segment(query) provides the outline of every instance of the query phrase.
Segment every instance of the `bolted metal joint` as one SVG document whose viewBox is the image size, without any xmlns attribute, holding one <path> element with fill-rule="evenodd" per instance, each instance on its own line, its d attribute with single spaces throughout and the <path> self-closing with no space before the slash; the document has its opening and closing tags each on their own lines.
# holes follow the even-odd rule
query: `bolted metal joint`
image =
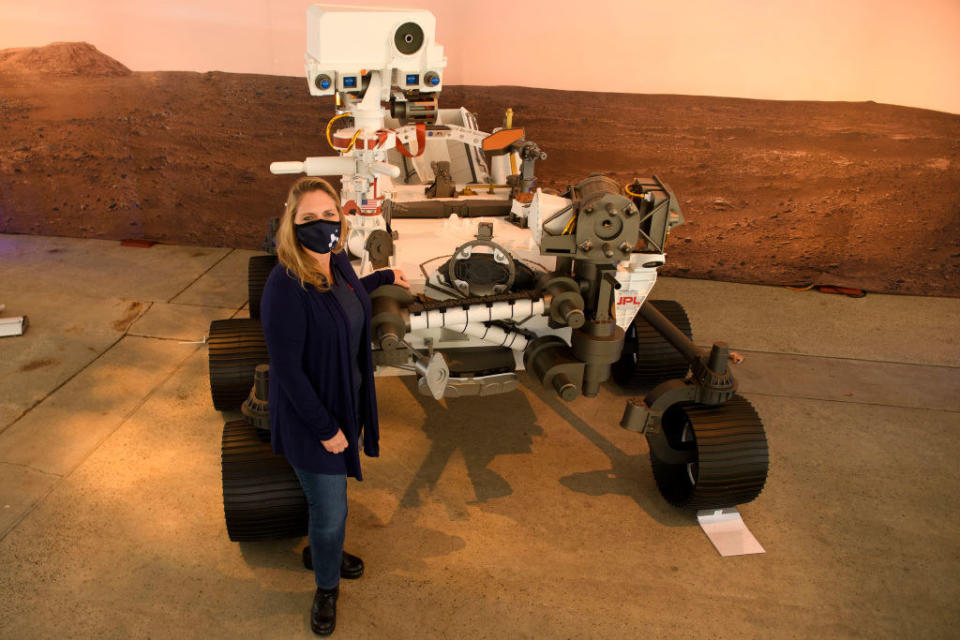
<svg viewBox="0 0 960 640">
<path fill-rule="evenodd" d="M 738 384 L 728 367 L 729 348 L 725 342 L 716 342 L 712 347 L 710 353 L 699 358 L 692 366 L 694 379 L 698 386 L 697 401 L 703 404 L 712 405 L 722 404 L 731 398 L 737 390 Z"/>
<path fill-rule="evenodd" d="M 662 415 L 662 410 L 655 410 L 648 407 L 639 399 L 627 400 L 623 416 L 620 422 L 620 426 L 627 430 L 642 434 L 650 432 L 659 428 Z"/>
<path fill-rule="evenodd" d="M 558 336 L 543 336 L 530 342 L 523 353 L 525 368 L 545 387 L 551 388 L 564 400 L 569 402 L 580 396 L 584 375 L 584 363 L 576 358 L 567 344 Z"/>
<path fill-rule="evenodd" d="M 389 350 L 396 348 L 403 339 L 407 331 L 408 317 L 407 307 L 414 301 L 413 296 L 406 290 L 396 285 L 385 285 L 378 288 L 370 294 L 372 310 L 371 331 L 374 342 L 380 349 Z"/>
<path fill-rule="evenodd" d="M 248 423 L 258 429 L 269 430 L 270 426 L 268 397 L 269 381 L 269 365 L 265 364 L 256 365 L 254 376 L 254 384 L 247 398 L 241 406 L 241 411 Z"/>
<path fill-rule="evenodd" d="M 554 276 L 541 285 L 541 291 L 550 295 L 550 305 L 548 310 L 550 326 L 554 328 L 566 325 L 575 329 L 582 327 L 585 321 L 584 308 L 585 303 L 576 280 L 565 276 Z"/>
</svg>

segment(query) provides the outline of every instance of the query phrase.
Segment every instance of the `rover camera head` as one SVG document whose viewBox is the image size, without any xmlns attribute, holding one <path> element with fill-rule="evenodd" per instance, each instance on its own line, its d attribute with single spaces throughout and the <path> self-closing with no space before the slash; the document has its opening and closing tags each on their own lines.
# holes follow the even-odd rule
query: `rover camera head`
<svg viewBox="0 0 960 640">
<path fill-rule="evenodd" d="M 442 76 L 446 63 L 442 46 L 435 43 L 436 19 L 430 12 L 423 10 L 315 5 L 308 9 L 306 72 L 311 94 L 321 96 L 339 92 L 360 94 L 365 90 L 364 75 L 374 71 L 380 72 L 383 100 L 389 99 L 391 87 L 407 93 L 436 93 L 442 89 Z"/>
</svg>

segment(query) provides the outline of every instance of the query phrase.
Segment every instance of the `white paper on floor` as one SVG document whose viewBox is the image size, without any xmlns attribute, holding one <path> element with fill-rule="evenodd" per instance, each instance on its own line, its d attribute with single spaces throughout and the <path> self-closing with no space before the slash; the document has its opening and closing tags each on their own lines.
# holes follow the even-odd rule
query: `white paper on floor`
<svg viewBox="0 0 960 640">
<path fill-rule="evenodd" d="M 8 318 L 0 318 L 0 337 L 19 336 L 23 334 L 28 325 L 28 320 L 26 316 L 20 316 L 22 317 Z M 0 305 L 0 311 L 2 311 L 5 305 Z"/>
<path fill-rule="evenodd" d="M 738 509 L 734 508 L 702 510 L 697 513 L 697 520 L 703 530 L 721 556 L 732 556 L 765 553 L 763 548 L 749 530 L 739 514 Z"/>
</svg>

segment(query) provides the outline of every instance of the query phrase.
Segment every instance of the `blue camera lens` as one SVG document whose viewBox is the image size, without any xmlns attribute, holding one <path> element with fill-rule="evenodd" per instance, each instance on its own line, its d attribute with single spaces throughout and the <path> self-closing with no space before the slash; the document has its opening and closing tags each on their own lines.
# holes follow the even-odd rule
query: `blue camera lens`
<svg viewBox="0 0 960 640">
<path fill-rule="evenodd" d="M 327 89 L 329 88 L 331 84 L 329 80 L 327 79 L 322 79 L 320 83 L 322 89 Z"/>
<path fill-rule="evenodd" d="M 343 83 L 344 87 L 349 88 L 355 88 L 357 85 L 357 77 L 343 77 Z"/>
<path fill-rule="evenodd" d="M 419 74 L 407 74 L 406 77 L 406 85 L 419 85 Z"/>
</svg>

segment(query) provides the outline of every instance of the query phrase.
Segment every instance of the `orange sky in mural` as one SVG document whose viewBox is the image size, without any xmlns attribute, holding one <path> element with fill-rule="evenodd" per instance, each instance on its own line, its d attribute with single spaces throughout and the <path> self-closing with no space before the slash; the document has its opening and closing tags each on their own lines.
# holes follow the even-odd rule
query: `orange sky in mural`
<svg viewBox="0 0 960 640">
<path fill-rule="evenodd" d="M 445 46 L 449 64 L 445 81 L 452 84 L 503 84 L 585 90 L 712 95 L 775 99 L 870 100 L 960 113 L 960 3 L 956 0 L 736 0 L 717 2 L 713 0 L 594 0 L 588 3 L 500 0 L 480 2 L 445 0 L 401 1 L 377 0 L 361 4 L 388 6 L 416 6 L 429 9 L 438 17 L 438 41 Z M 305 36 L 305 9 L 311 3 L 298 0 L 123 0 L 39 0 L 30 4 L 15 0 L 0 0 L 0 48 L 43 45 L 53 41 L 88 41 L 134 70 L 212 70 L 301 76 Z"/>
</svg>

